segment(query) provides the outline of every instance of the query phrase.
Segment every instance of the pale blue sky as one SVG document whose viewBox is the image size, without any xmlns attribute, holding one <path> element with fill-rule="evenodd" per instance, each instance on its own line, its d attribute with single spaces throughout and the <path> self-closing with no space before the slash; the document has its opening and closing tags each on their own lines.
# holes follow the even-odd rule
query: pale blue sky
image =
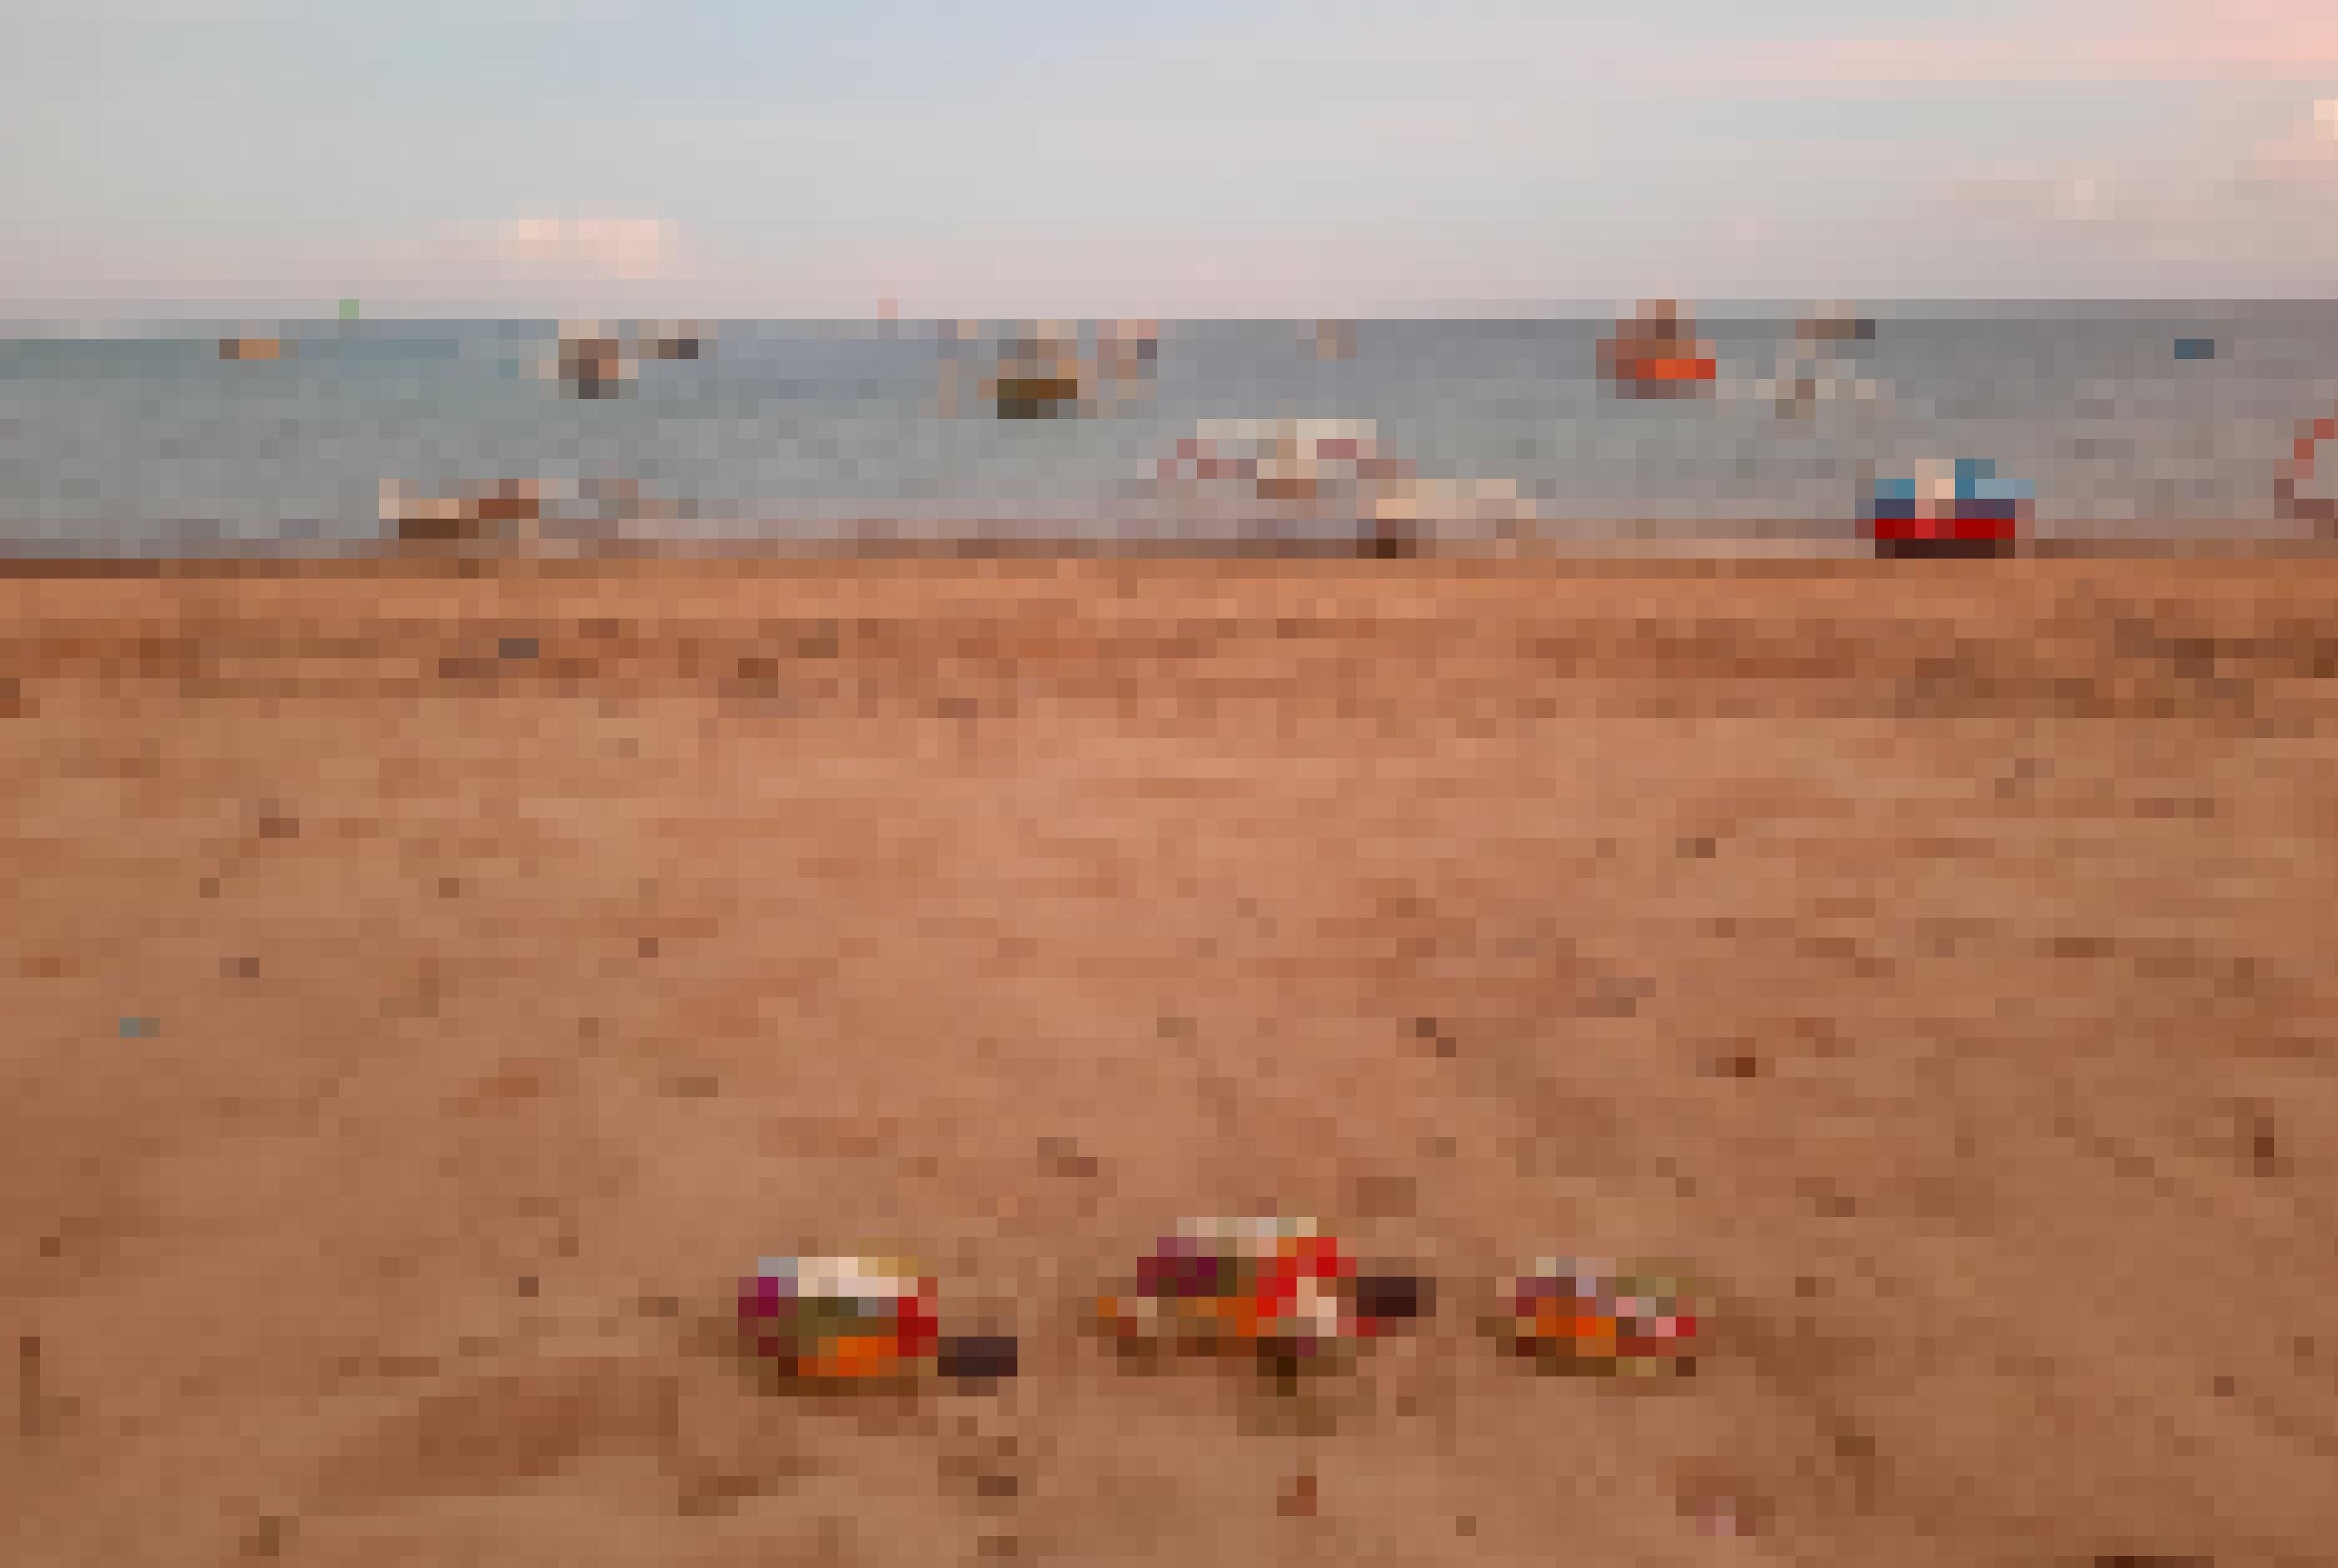
<svg viewBox="0 0 2338 1568">
<path fill-rule="evenodd" d="M 2327 294 L 2338 281 L 2338 8 L 2314 0 L 2064 0 L 1851 5 L 1840 0 L 1650 0 L 1636 5 L 1190 0 L 1173 8 L 1052 0 L 638 5 L 627 0 L 413 0 L 397 6 L 270 0 L 5 0 L 0 37 L 0 312 L 69 312 L 94 302 L 244 301 L 311 309 L 354 292 L 372 309 L 615 309 L 866 315 L 889 292 L 908 314 L 1362 310 L 1600 299 L 1657 291 L 1735 296 Z"/>
</svg>

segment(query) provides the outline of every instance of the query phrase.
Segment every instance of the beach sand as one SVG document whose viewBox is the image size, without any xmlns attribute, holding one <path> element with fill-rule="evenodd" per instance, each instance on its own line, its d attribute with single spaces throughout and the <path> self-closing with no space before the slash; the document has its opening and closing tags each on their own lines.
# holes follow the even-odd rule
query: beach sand
<svg viewBox="0 0 2338 1568">
<path fill-rule="evenodd" d="M 2338 563 L 2029 561 L 1971 564 L 784 563 L 39 571 L 0 582 L 0 1318 L 15 1387 L 0 1471 L 0 1559 L 32 1565 L 1135 1563 L 2088 1563 L 2122 1552 L 2253 1565 L 2326 1563 L 2338 1534 L 2338 1052 L 2328 922 L 2338 876 Z M 1075 1331 L 1084 1304 L 1177 1217 L 1258 1207 L 1316 1213 L 1441 1280 L 1440 1315 L 1296 1411 L 1213 1367 L 1138 1376 Z M 997 1391 L 806 1403 L 763 1393 L 721 1349 L 737 1277 L 764 1254 L 896 1247 L 934 1265 L 947 1315 L 1024 1335 L 1024 1377 Z M 1685 1385 L 1645 1391 L 1543 1377 L 1503 1362 L 1465 1321 L 1504 1266 L 1557 1251 L 1685 1258 L 1719 1290 L 1714 1350 Z"/>
</svg>

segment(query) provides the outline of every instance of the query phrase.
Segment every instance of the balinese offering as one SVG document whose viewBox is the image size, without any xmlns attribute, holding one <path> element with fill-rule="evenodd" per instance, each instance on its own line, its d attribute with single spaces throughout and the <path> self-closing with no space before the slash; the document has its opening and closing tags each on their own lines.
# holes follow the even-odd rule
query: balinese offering
<svg viewBox="0 0 2338 1568">
<path fill-rule="evenodd" d="M 1548 1371 L 1635 1378 L 1678 1377 L 1692 1375 L 1708 1313 L 1701 1293 L 1687 1279 L 1662 1268 L 1619 1266 L 1604 1260 L 1555 1257 L 1539 1259 L 1530 1269 L 1507 1282 L 1491 1326 L 1510 1350 Z"/>
<path fill-rule="evenodd" d="M 1272 1365 L 1294 1370 L 1335 1365 L 1369 1340 L 1429 1310 L 1427 1281 L 1406 1275 L 1360 1273 L 1352 1255 L 1312 1220 L 1288 1217 L 1188 1220 L 1138 1262 L 1133 1290 L 1102 1298 L 1097 1316 L 1106 1334 L 1127 1348 L 1255 1355 Z"/>
<path fill-rule="evenodd" d="M 1017 1369 L 1016 1340 L 999 1336 L 943 1337 L 938 1328 L 936 1281 L 900 1259 L 847 1257 L 776 1257 L 761 1260 L 756 1274 L 742 1282 L 739 1310 L 742 1341 L 751 1355 L 776 1366 L 785 1377 L 809 1384 L 910 1382 L 935 1377 L 981 1379 L 1013 1376 Z"/>
</svg>

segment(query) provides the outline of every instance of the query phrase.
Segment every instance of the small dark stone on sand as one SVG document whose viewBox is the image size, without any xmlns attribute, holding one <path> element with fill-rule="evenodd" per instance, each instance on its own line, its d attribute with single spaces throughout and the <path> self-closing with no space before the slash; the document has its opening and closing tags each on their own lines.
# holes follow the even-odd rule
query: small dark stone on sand
<svg viewBox="0 0 2338 1568">
<path fill-rule="evenodd" d="M 279 1516 L 270 1515 L 260 1519 L 243 1539 L 242 1549 L 247 1556 L 273 1557 L 281 1553 L 289 1530 L 289 1521 Z"/>
<path fill-rule="evenodd" d="M 1012 1336 L 966 1336 L 945 1342 L 938 1356 L 939 1370 L 946 1377 L 973 1380 L 984 1380 L 1015 1377 L 1018 1371 L 1018 1343 Z"/>
<path fill-rule="evenodd" d="M 1093 1178 L 1099 1172 L 1100 1165 L 1095 1158 L 1081 1152 L 1074 1140 L 1062 1137 L 1043 1137 L 1038 1140 L 1037 1148 L 1041 1158 L 1056 1175 L 1078 1178 Z"/>
<path fill-rule="evenodd" d="M 1355 1281 L 1356 1311 L 1367 1317 L 1397 1321 L 1407 1321 L 1428 1317 L 1433 1307 L 1433 1288 L 1427 1279 L 1408 1275 L 1360 1275 Z"/>
</svg>

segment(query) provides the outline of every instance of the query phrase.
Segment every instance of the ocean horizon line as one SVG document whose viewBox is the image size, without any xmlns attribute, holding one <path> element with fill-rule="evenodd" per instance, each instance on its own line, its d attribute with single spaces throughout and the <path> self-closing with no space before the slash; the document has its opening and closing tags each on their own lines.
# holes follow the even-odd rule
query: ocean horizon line
<svg viewBox="0 0 2338 1568">
<path fill-rule="evenodd" d="M 346 314 L 339 301 L 187 300 L 128 308 L 117 302 L 30 313 L 0 309 L 0 337 L 38 338 L 60 332 L 84 337 L 266 325 L 348 328 L 387 325 L 472 327 L 487 324 L 552 328 L 572 321 L 832 326 L 882 329 L 974 322 L 1144 320 L 1166 325 L 1234 325 L 1331 320 L 1367 323 L 1605 322 L 1650 299 L 1675 299 L 1699 315 L 1720 319 L 1789 319 L 1829 308 L 1901 319 L 2013 318 L 2039 314 L 2067 320 L 2338 309 L 2338 292 L 2285 295 L 2082 297 L 2039 295 L 1832 295 L 1692 296 L 1656 294 L 1439 306 L 1410 305 L 1370 310 L 1097 311 L 801 311 L 711 310 L 678 304 L 645 302 L 571 309 L 476 303 L 361 303 L 361 314 Z"/>
</svg>

